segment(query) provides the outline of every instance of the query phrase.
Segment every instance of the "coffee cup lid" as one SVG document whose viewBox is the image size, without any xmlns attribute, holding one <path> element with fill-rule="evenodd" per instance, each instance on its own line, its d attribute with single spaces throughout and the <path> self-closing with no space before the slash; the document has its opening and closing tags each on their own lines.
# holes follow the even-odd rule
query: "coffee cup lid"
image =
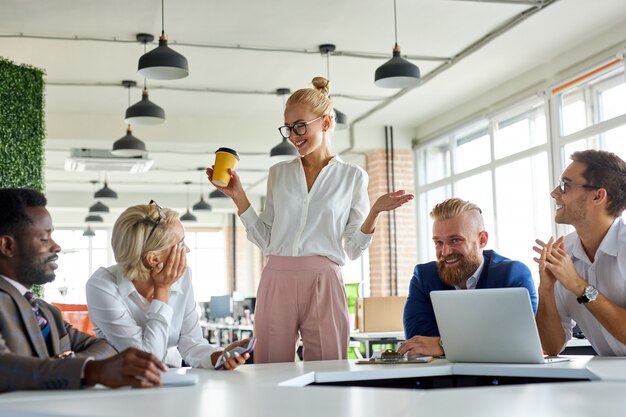
<svg viewBox="0 0 626 417">
<path fill-rule="evenodd" d="M 230 148 L 224 147 L 219 147 L 221 148 L 217 149 L 216 153 L 220 152 L 224 152 L 229 153 L 233 155 L 238 159 L 239 159 L 239 155 L 238 155 L 237 151 L 234 150 Z"/>
</svg>

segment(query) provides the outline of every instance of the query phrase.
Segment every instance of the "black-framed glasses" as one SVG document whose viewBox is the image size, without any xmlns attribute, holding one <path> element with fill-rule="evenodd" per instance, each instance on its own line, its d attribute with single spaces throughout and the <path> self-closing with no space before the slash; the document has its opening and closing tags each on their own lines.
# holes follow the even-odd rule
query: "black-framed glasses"
<svg viewBox="0 0 626 417">
<path fill-rule="evenodd" d="M 148 241 L 155 231 L 160 222 L 165 219 L 165 215 L 161 206 L 153 200 L 150 200 L 149 205 L 154 205 L 156 209 L 158 217 L 154 220 L 151 219 L 153 223 L 153 225 L 147 238 L 146 237 L 146 242 L 149 242 Z"/>
<path fill-rule="evenodd" d="M 589 184 L 580 184 L 560 179 L 558 185 L 559 190 L 561 194 L 565 194 L 567 190 L 567 187 L 572 187 L 570 186 L 576 187 L 583 188 L 591 190 L 596 190 L 602 188 L 602 187 Z"/>
<path fill-rule="evenodd" d="M 299 136 L 306 134 L 307 130 L 307 125 L 320 119 L 325 115 L 323 115 L 309 121 L 303 122 L 298 122 L 292 125 L 293 126 L 284 125 L 278 128 L 279 132 L 283 138 L 287 139 L 290 137 L 292 132 Z"/>
</svg>

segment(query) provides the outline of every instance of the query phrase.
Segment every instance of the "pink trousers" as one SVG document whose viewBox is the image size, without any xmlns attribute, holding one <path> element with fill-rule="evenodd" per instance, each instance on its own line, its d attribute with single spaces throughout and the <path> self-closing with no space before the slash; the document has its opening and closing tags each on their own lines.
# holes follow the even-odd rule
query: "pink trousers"
<svg viewBox="0 0 626 417">
<path fill-rule="evenodd" d="M 340 359 L 346 359 L 349 339 L 349 320 L 347 310 L 346 297 L 340 267 L 326 257 L 318 256 L 288 257 L 270 256 L 262 274 L 256 300 L 254 332 L 257 341 L 254 353 L 254 363 L 294 362 L 298 336 L 301 336 L 303 344 L 303 356 L 305 361 Z"/>
</svg>

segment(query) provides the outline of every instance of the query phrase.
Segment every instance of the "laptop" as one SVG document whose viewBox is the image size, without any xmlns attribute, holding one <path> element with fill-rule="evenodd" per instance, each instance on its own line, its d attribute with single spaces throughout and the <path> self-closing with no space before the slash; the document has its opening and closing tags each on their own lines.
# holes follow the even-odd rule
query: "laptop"
<svg viewBox="0 0 626 417">
<path fill-rule="evenodd" d="M 564 357 L 545 357 L 543 353 L 528 291 L 524 288 L 498 288 L 496 289 L 461 290 L 434 291 L 430 294 L 446 357 L 450 362 L 510 363 L 541 364 L 570 360 Z"/>
</svg>

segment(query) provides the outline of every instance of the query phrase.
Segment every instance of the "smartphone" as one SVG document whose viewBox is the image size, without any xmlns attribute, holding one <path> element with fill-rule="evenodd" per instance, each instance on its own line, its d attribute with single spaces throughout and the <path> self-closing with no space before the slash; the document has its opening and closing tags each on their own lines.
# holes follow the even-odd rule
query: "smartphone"
<svg viewBox="0 0 626 417">
<path fill-rule="evenodd" d="M 237 352 L 239 355 L 243 355 L 246 353 L 251 353 L 254 349 L 256 341 L 256 337 L 252 337 L 246 344 L 240 345 L 229 350 L 228 352 L 232 355 Z M 222 353 L 219 357 L 215 365 L 215 369 L 223 369 L 224 367 L 225 358 Z"/>
</svg>

